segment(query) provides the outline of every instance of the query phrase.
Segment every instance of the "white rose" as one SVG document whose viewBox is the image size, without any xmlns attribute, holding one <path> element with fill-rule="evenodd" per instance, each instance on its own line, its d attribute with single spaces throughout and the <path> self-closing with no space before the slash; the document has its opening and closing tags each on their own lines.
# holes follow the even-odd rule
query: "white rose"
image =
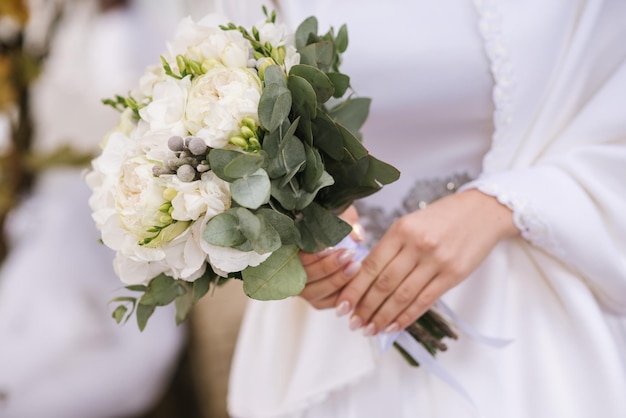
<svg viewBox="0 0 626 418">
<path fill-rule="evenodd" d="M 153 91 L 152 100 L 146 107 L 142 108 L 139 112 L 140 117 L 148 123 L 151 131 L 167 130 L 170 135 L 178 135 L 185 136 L 186 132 L 184 124 L 185 107 L 191 84 L 189 76 L 179 80 L 172 77 L 168 77 L 162 81 L 155 83 Z"/>
<path fill-rule="evenodd" d="M 204 139 L 207 145 L 213 148 L 224 148 L 228 143 L 230 137 L 238 133 L 241 127 L 241 120 L 245 117 L 252 117 L 258 122 L 257 110 L 261 94 L 261 82 L 257 75 L 251 70 L 240 68 L 229 68 L 221 66 L 215 66 L 207 73 L 194 79 L 192 83 L 187 104 L 186 119 L 186 127 L 192 134 Z"/>
</svg>

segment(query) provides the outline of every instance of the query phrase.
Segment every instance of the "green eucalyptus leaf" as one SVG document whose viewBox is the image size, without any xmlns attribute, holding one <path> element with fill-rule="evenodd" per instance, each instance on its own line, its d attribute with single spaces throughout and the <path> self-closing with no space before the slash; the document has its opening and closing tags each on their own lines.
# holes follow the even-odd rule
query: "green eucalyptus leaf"
<svg viewBox="0 0 626 418">
<path fill-rule="evenodd" d="M 369 113 L 369 108 L 372 100 L 368 98 L 352 98 L 346 100 L 341 104 L 333 108 L 329 113 L 330 117 L 352 132 L 353 134 L 358 136 L 358 134 Z"/>
<path fill-rule="evenodd" d="M 207 293 L 210 288 L 210 284 L 216 275 L 212 272 L 211 268 L 207 265 L 207 269 L 203 275 L 203 276 L 193 282 L 192 289 L 193 298 L 193 302 L 196 303 Z"/>
<path fill-rule="evenodd" d="M 335 123 L 337 127 L 341 133 L 343 142 L 343 146 L 352 160 L 356 160 L 364 158 L 368 155 L 368 150 L 364 147 L 362 143 L 354 134 L 339 123 Z"/>
<path fill-rule="evenodd" d="M 311 192 L 308 192 L 301 188 L 297 197 L 296 205 L 295 210 L 302 210 L 311 204 L 320 190 L 326 187 L 330 186 L 334 184 L 334 179 L 330 174 L 325 171 L 323 171 L 318 181 Z"/>
<path fill-rule="evenodd" d="M 332 158 L 336 160 L 342 160 L 344 155 L 343 135 L 339 128 L 336 125 L 327 115 L 322 112 L 318 112 L 318 117 L 312 121 L 314 145 L 327 154 Z"/>
<path fill-rule="evenodd" d="M 145 328 L 149 319 L 155 310 L 155 306 L 150 305 L 146 305 L 139 303 L 136 309 L 136 315 L 138 327 L 140 331 L 143 331 Z"/>
<path fill-rule="evenodd" d="M 295 33 L 296 49 L 300 49 L 305 46 L 308 42 L 311 34 L 317 35 L 318 27 L 318 23 L 317 19 L 313 15 L 304 20 L 297 28 Z"/>
<path fill-rule="evenodd" d="M 139 301 L 139 304 L 154 306 L 165 306 L 171 303 L 177 297 L 183 295 L 186 291 L 185 287 L 176 280 L 164 274 L 160 274 L 160 275 L 151 280 L 148 286 L 148 288 Z"/>
<path fill-rule="evenodd" d="M 340 28 L 338 32 L 337 36 L 335 39 L 335 46 L 337 50 L 339 53 L 343 53 L 347 50 L 348 44 L 348 34 L 347 27 L 344 23 Z"/>
<path fill-rule="evenodd" d="M 147 286 L 143 285 L 128 285 L 130 286 L 125 286 L 126 289 L 133 291 L 141 292 L 145 292 L 147 290 Z"/>
<path fill-rule="evenodd" d="M 311 43 L 303 47 L 298 49 L 300 56 L 300 64 L 310 65 L 322 69 L 326 69 L 330 67 L 335 59 L 336 55 L 333 42 L 331 41 L 318 41 L 320 42 Z"/>
<path fill-rule="evenodd" d="M 299 246 L 304 252 L 314 253 L 337 244 L 353 230 L 351 226 L 329 211 L 316 203 L 313 203 L 302 210 L 302 217 L 296 221 L 296 225 L 300 233 L 301 238 Z"/>
<path fill-rule="evenodd" d="M 261 124 L 266 130 L 271 132 L 279 127 L 288 116 L 291 110 L 292 102 L 292 96 L 290 90 L 278 84 L 270 84 L 264 88 L 259 102 L 258 111 L 259 117 Z"/>
<path fill-rule="evenodd" d="M 232 247 L 233 248 L 243 252 L 246 252 L 253 251 L 253 248 L 251 243 L 247 240 L 245 242 L 239 245 Z"/>
<path fill-rule="evenodd" d="M 330 72 L 326 74 L 333 84 L 334 90 L 333 97 L 337 98 L 341 98 L 345 93 L 350 86 L 350 79 L 347 75 L 337 72 Z"/>
<path fill-rule="evenodd" d="M 244 243 L 246 239 L 240 230 L 238 217 L 229 211 L 217 215 L 209 220 L 203 232 L 203 239 L 210 244 L 223 247 L 233 247 Z"/>
<path fill-rule="evenodd" d="M 262 208 L 256 211 L 257 215 L 262 217 L 278 232 L 280 239 L 282 245 L 289 245 L 297 243 L 299 239 L 299 233 L 294 223 L 293 219 L 288 216 L 269 208 Z"/>
<path fill-rule="evenodd" d="M 314 89 L 306 79 L 295 75 L 290 75 L 288 79 L 288 87 L 293 99 L 293 111 L 295 115 L 302 116 L 303 119 L 314 119 L 317 114 L 317 96 Z"/>
<path fill-rule="evenodd" d="M 399 179 L 401 173 L 396 168 L 370 155 L 368 155 L 369 163 L 368 170 L 366 174 L 366 180 L 371 179 L 378 184 L 385 185 L 392 183 Z"/>
<path fill-rule="evenodd" d="M 252 174 L 262 167 L 265 161 L 264 157 L 260 154 L 249 154 L 241 153 L 239 156 L 231 160 L 223 169 L 225 176 L 238 179 Z"/>
<path fill-rule="evenodd" d="M 272 84 L 276 84 L 283 87 L 286 87 L 286 77 L 285 73 L 282 68 L 277 65 L 272 65 L 264 68 L 264 81 L 266 86 Z"/>
<path fill-rule="evenodd" d="M 285 175 L 281 181 L 280 187 L 284 187 L 302 167 L 306 160 L 306 155 L 303 143 L 297 137 L 292 135 L 284 140 L 281 144 L 279 155 L 279 157 L 282 161 L 282 165 L 285 167 L 286 171 Z"/>
<path fill-rule="evenodd" d="M 280 130 L 275 130 L 265 135 L 263 139 L 262 148 L 267 154 L 270 159 L 275 158 L 278 153 L 279 148 L 281 140 Z"/>
<path fill-rule="evenodd" d="M 117 322 L 115 323 L 120 324 L 124 319 L 128 311 L 128 308 L 124 305 L 119 305 L 112 313 L 112 318 Z"/>
<path fill-rule="evenodd" d="M 300 118 L 301 117 L 297 117 L 289 126 L 287 130 L 281 136 L 281 141 L 290 137 L 294 135 L 296 131 L 299 124 Z"/>
<path fill-rule="evenodd" d="M 308 81 L 313 88 L 316 94 L 318 104 L 322 104 L 324 103 L 333 96 L 335 88 L 331 80 L 324 72 L 313 66 L 299 64 L 301 65 L 294 65 L 290 70 L 289 76 L 298 76 L 303 78 Z"/>
<path fill-rule="evenodd" d="M 236 180 L 236 178 L 230 177 L 224 173 L 225 168 L 230 162 L 244 154 L 238 151 L 221 149 L 212 149 L 209 153 L 209 163 L 214 174 L 224 181 L 231 182 Z"/>
<path fill-rule="evenodd" d="M 241 206 L 252 209 L 255 209 L 269 201 L 271 190 L 270 180 L 267 172 L 263 169 L 259 169 L 252 174 L 238 179 L 231 184 L 230 188 L 232 199 L 236 201 Z"/>
<path fill-rule="evenodd" d="M 306 191 L 311 192 L 314 190 L 324 170 L 324 165 L 320 153 L 316 148 L 306 145 L 305 147 L 306 161 L 305 168 L 302 179 L 302 185 Z"/>
<path fill-rule="evenodd" d="M 254 251 L 260 254 L 265 254 L 277 250 L 281 244 L 280 236 L 276 230 L 270 225 L 264 217 L 259 216 L 244 208 L 237 208 L 236 211 L 239 219 L 242 232 L 250 243 Z"/>
<path fill-rule="evenodd" d="M 271 194 L 280 204 L 285 210 L 295 210 L 300 192 L 296 179 L 292 179 L 292 181 L 288 184 L 283 187 L 280 187 L 280 184 L 282 184 L 281 179 L 272 179 L 271 182 Z"/>
<path fill-rule="evenodd" d="M 254 267 L 249 267 L 242 271 L 244 293 L 251 298 L 259 300 L 278 300 L 299 294 L 303 289 L 306 283 L 306 273 L 298 255 L 299 250 L 297 246 L 291 245 L 286 245 L 277 250 L 266 260 L 258 266 Z"/>
<path fill-rule="evenodd" d="M 192 291 L 187 291 L 185 294 L 175 299 L 175 311 L 176 309 L 175 320 L 176 324 L 179 325 L 187 318 L 194 304 L 194 296 Z"/>
</svg>

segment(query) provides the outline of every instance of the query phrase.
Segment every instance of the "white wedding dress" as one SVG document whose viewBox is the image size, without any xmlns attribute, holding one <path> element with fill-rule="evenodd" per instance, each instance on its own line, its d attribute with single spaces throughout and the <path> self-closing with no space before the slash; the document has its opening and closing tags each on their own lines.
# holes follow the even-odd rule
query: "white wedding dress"
<svg viewBox="0 0 626 418">
<path fill-rule="evenodd" d="M 351 41 L 342 67 L 359 95 L 373 97 L 372 111 L 364 130 L 364 141 L 372 154 L 397 166 L 402 172 L 401 180 L 365 201 L 364 220 L 384 227 L 389 217 L 430 198 L 439 188 L 473 179 L 466 187 L 477 187 L 512 208 L 523 238 L 502 242 L 471 277 L 443 297 L 460 317 L 484 334 L 513 340 L 506 348 L 491 348 L 463 335 L 437 358 L 468 392 L 476 409 L 427 370 L 410 368 L 394 349 L 381 354 L 374 339 L 348 330 L 346 318 L 337 319 L 333 311 L 316 311 L 299 298 L 270 302 L 249 302 L 231 372 L 229 406 L 232 416 L 240 418 L 301 417 L 347 418 L 396 417 L 581 418 L 626 416 L 626 204 L 626 26 L 626 4 L 622 1 L 472 1 L 444 0 L 436 2 L 389 0 L 382 2 L 355 0 L 313 1 L 280 2 L 282 16 L 293 26 L 309 15 L 318 15 L 321 30 L 347 22 Z M 253 1 L 223 1 L 220 10 L 238 23 L 249 23 L 260 16 Z"/>
</svg>

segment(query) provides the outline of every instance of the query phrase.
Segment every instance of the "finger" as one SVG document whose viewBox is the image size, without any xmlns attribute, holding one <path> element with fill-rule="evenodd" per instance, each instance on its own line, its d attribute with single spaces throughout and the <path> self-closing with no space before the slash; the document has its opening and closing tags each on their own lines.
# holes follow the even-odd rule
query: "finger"
<svg viewBox="0 0 626 418">
<path fill-rule="evenodd" d="M 401 312 L 389 325 L 384 328 L 384 331 L 390 333 L 396 332 L 407 327 L 416 321 L 420 317 L 448 290 L 453 286 L 451 278 L 442 275 L 438 275 L 431 280 L 419 293 L 409 306 Z"/>
<path fill-rule="evenodd" d="M 368 324 L 371 318 L 375 313 L 396 290 L 405 279 L 415 269 L 418 262 L 418 257 L 415 252 L 404 249 L 392 260 L 374 280 L 362 299 L 357 304 L 354 311 L 354 315 L 359 317 L 363 324 Z"/>
<path fill-rule="evenodd" d="M 362 262 L 361 268 L 358 274 L 345 286 L 338 299 L 338 310 L 341 305 L 342 310 L 352 310 L 358 303 L 369 288 L 372 282 L 396 255 L 400 250 L 400 241 L 393 238 L 385 238 L 394 234 L 384 236 L 378 244 Z M 357 316 L 350 323 L 350 328 L 355 329 L 360 327 L 362 323 Z"/>
<path fill-rule="evenodd" d="M 355 253 L 353 250 L 345 249 L 340 249 L 332 254 L 307 265 L 305 267 L 307 275 L 307 281 L 308 283 L 323 279 L 338 272 L 348 264 L 353 258 Z"/>
<path fill-rule="evenodd" d="M 415 304 L 421 293 L 427 288 L 437 275 L 438 269 L 437 265 L 432 263 L 423 262 L 417 266 L 383 303 L 370 319 L 368 324 L 364 330 L 364 335 L 369 336 L 374 335 L 381 331 L 394 332 L 404 328 L 397 324 L 392 328 L 392 324 L 397 321 L 400 315 Z M 416 312 L 419 312 L 420 306 L 416 306 Z M 414 314 L 411 310 L 407 314 Z M 403 321 L 407 320 L 402 318 Z"/>
<path fill-rule="evenodd" d="M 312 263 L 316 262 L 321 259 L 336 253 L 339 249 L 332 247 L 330 247 L 316 253 L 307 253 L 302 251 L 298 252 L 302 263 L 305 267 Z"/>
<path fill-rule="evenodd" d="M 334 301 L 338 299 L 341 290 L 358 272 L 361 266 L 360 262 L 356 261 L 351 261 L 342 269 L 327 277 L 326 278 L 308 283 L 299 295 L 317 307 L 313 302 L 317 302 L 327 298 L 334 294 Z"/>
<path fill-rule="evenodd" d="M 318 300 L 309 302 L 314 308 L 320 310 L 334 308 L 334 307 L 339 296 L 339 292 L 336 292 L 325 298 Z"/>
</svg>

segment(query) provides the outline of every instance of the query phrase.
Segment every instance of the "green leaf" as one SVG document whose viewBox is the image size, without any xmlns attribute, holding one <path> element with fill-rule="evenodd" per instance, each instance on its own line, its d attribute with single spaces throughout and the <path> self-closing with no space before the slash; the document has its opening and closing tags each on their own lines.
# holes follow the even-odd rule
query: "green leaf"
<svg viewBox="0 0 626 418">
<path fill-rule="evenodd" d="M 285 73 L 282 68 L 277 65 L 272 65 L 265 68 L 264 73 L 264 80 L 266 88 L 269 84 L 276 84 L 283 87 L 286 87 L 286 77 Z"/>
<path fill-rule="evenodd" d="M 303 78 L 309 82 L 313 88 L 316 94 L 318 104 L 322 104 L 332 97 L 335 89 L 331 80 L 324 72 L 313 66 L 299 64 L 301 65 L 294 65 L 290 70 L 289 76 L 298 76 Z"/>
<path fill-rule="evenodd" d="M 266 171 L 262 169 L 259 169 L 251 175 L 242 177 L 231 184 L 230 189 L 232 198 L 240 205 L 251 209 L 255 209 L 269 201 L 271 190 L 271 185 L 270 180 Z"/>
<path fill-rule="evenodd" d="M 334 92 L 333 97 L 337 98 L 341 98 L 345 93 L 350 86 L 350 80 L 349 76 L 341 73 L 335 72 L 330 72 L 326 74 L 333 84 L 334 88 Z"/>
<path fill-rule="evenodd" d="M 258 266 L 245 268 L 242 273 L 243 279 L 243 288 L 245 293 L 251 298 L 259 300 L 278 300 L 299 294 L 305 286 L 307 276 L 298 255 L 299 250 L 297 246 L 291 245 L 287 245 L 282 247 L 276 251 L 266 260 Z"/>
<path fill-rule="evenodd" d="M 276 230 L 268 223 L 264 217 L 258 216 L 244 208 L 237 208 L 236 211 L 239 219 L 242 232 L 250 243 L 254 251 L 260 254 L 265 254 L 277 250 L 281 244 L 280 236 Z"/>
<path fill-rule="evenodd" d="M 385 185 L 389 184 L 398 180 L 400 176 L 400 172 L 394 167 L 370 155 L 369 157 L 370 161 L 368 172 L 366 176 L 375 179 L 376 182 Z"/>
<path fill-rule="evenodd" d="M 196 303 L 207 293 L 210 288 L 210 284 L 213 279 L 212 275 L 213 276 L 217 276 L 211 270 L 210 266 L 207 266 L 207 269 L 203 275 L 203 276 L 193 282 L 192 288 L 193 298 L 193 302 Z"/>
<path fill-rule="evenodd" d="M 237 179 L 226 175 L 224 171 L 226 166 L 232 161 L 237 158 L 244 154 L 238 151 L 221 149 L 212 149 L 209 153 L 209 163 L 212 171 L 221 179 L 228 182 L 232 182 Z"/>
<path fill-rule="evenodd" d="M 296 221 L 296 226 L 300 232 L 301 238 L 299 245 L 302 250 L 310 253 L 314 253 L 337 244 L 353 230 L 351 226 L 329 211 L 316 203 L 312 203 L 307 207 L 302 210 L 302 217 Z"/>
<path fill-rule="evenodd" d="M 299 233 L 294 223 L 293 219 L 288 216 L 268 208 L 262 208 L 256 211 L 257 215 L 262 217 L 276 230 L 279 235 L 280 239 L 282 245 L 296 244 L 299 239 Z"/>
<path fill-rule="evenodd" d="M 259 154 L 249 154 L 241 153 L 240 155 L 233 159 L 222 169 L 225 176 L 238 179 L 252 174 L 262 167 L 265 161 L 263 155 Z"/>
<path fill-rule="evenodd" d="M 314 145 L 327 154 L 332 158 L 336 160 L 342 160 L 344 153 L 343 136 L 341 132 L 334 122 L 325 114 L 323 112 L 319 112 L 317 117 L 312 121 L 313 131 Z"/>
<path fill-rule="evenodd" d="M 339 123 L 335 123 L 342 135 L 343 146 L 349 155 L 353 160 L 364 158 L 368 155 L 368 151 L 363 145 L 361 141 L 350 131 L 344 127 Z"/>
<path fill-rule="evenodd" d="M 310 65 L 322 69 L 329 68 L 333 62 L 336 56 L 334 46 L 332 41 L 320 41 L 315 43 L 311 43 L 303 47 L 298 49 L 301 58 L 300 62 L 301 64 Z"/>
<path fill-rule="evenodd" d="M 306 158 L 305 169 L 302 178 L 302 185 L 306 191 L 313 192 L 324 170 L 324 165 L 320 153 L 316 148 L 306 145 L 305 148 Z"/>
<path fill-rule="evenodd" d="M 112 313 L 112 318 L 117 322 L 115 323 L 119 324 L 122 322 L 128 311 L 128 308 L 124 305 L 119 305 Z"/>
<path fill-rule="evenodd" d="M 176 324 L 179 325 L 187 318 L 194 304 L 194 296 L 191 291 L 187 291 L 185 294 L 175 299 L 175 305 L 176 313 L 175 318 Z"/>
<path fill-rule="evenodd" d="M 230 212 L 224 212 L 213 217 L 207 224 L 203 233 L 203 239 L 210 244 L 223 247 L 233 247 L 244 243 L 246 239 L 240 230 L 238 217 Z"/>
<path fill-rule="evenodd" d="M 337 50 L 339 53 L 343 53 L 347 50 L 348 44 L 348 34 L 347 27 L 344 23 L 340 28 L 338 32 L 337 36 L 335 39 L 335 46 Z"/>
<path fill-rule="evenodd" d="M 141 298 L 139 302 L 140 305 L 159 306 L 165 306 L 171 303 L 177 297 L 183 295 L 186 291 L 185 287 L 172 278 L 163 274 L 161 274 L 149 282 L 147 290 Z"/>
<path fill-rule="evenodd" d="M 282 141 L 280 152 L 278 157 L 281 161 L 286 170 L 285 176 L 281 181 L 280 187 L 284 187 L 295 175 L 306 161 L 306 155 L 303 143 L 296 136 L 292 136 Z"/>
<path fill-rule="evenodd" d="M 332 109 L 329 113 L 330 117 L 352 132 L 353 134 L 358 136 L 358 132 L 367 118 L 369 112 L 369 108 L 372 100 L 368 98 L 355 98 L 353 99 L 348 99 L 340 105 Z"/>
<path fill-rule="evenodd" d="M 149 319 L 155 310 L 155 306 L 145 305 L 140 303 L 137 305 L 136 314 L 137 322 L 139 330 L 143 331 L 145 328 Z"/>
<path fill-rule="evenodd" d="M 296 49 L 300 49 L 308 44 L 310 34 L 317 35 L 318 27 L 318 23 L 317 19 L 313 15 L 304 20 L 297 28 L 295 33 Z"/>
<path fill-rule="evenodd" d="M 287 210 L 301 210 L 310 204 L 315 198 L 319 190 L 334 183 L 333 177 L 328 172 L 323 172 L 318 181 L 311 192 L 309 192 L 298 186 L 294 179 L 286 187 L 280 187 L 280 182 L 276 180 L 272 180 L 272 196 Z"/>
<path fill-rule="evenodd" d="M 291 110 L 292 102 L 292 96 L 290 90 L 278 84 L 270 84 L 264 88 L 259 102 L 258 111 L 259 117 L 261 124 L 266 130 L 271 132 L 279 127 L 288 116 Z"/>
<path fill-rule="evenodd" d="M 288 79 L 288 87 L 293 98 L 293 111 L 295 115 L 300 116 L 304 119 L 314 119 L 316 116 L 317 96 L 314 89 L 308 81 L 301 77 L 294 75 L 290 75 Z"/>
</svg>

